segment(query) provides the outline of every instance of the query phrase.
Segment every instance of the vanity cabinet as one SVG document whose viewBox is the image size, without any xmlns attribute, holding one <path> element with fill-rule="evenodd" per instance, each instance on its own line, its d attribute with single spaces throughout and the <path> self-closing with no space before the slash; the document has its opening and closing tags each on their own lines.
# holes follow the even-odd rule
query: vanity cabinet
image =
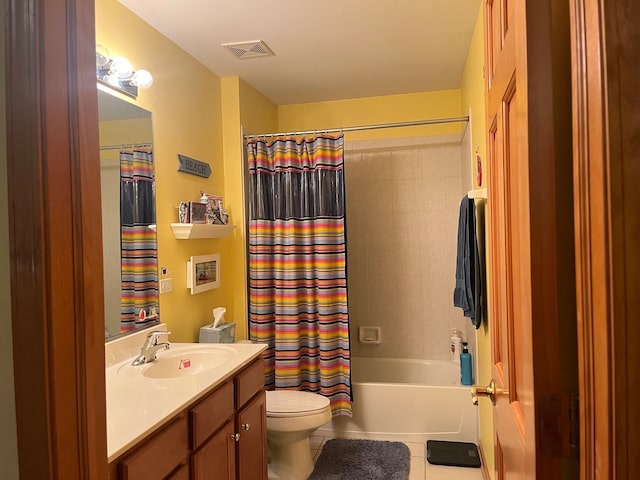
<svg viewBox="0 0 640 480">
<path fill-rule="evenodd" d="M 264 391 L 264 361 L 259 357 L 202 398 L 187 407 L 157 432 L 144 439 L 109 465 L 110 480 L 188 480 L 267 480 L 266 415 L 266 395 Z"/>
</svg>

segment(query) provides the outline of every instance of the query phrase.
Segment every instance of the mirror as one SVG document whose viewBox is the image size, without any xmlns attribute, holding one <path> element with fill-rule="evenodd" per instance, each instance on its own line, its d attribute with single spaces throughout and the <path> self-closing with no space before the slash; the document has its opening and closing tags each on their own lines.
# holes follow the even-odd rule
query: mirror
<svg viewBox="0 0 640 480">
<path fill-rule="evenodd" d="M 99 84 L 98 92 L 103 242 L 103 256 L 105 300 L 105 341 L 111 340 L 143 328 L 159 323 L 158 269 L 157 264 L 157 241 L 155 219 L 155 171 L 153 167 L 153 139 L 151 113 L 130 102 L 111 93 L 109 89 Z"/>
</svg>

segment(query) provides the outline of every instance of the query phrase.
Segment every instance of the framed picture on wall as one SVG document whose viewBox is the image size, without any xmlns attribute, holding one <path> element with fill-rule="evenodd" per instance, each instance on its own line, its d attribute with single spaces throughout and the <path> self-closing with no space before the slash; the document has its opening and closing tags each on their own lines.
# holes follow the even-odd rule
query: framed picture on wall
<svg viewBox="0 0 640 480">
<path fill-rule="evenodd" d="M 190 288 L 192 295 L 220 287 L 220 254 L 208 254 L 210 255 L 192 256 L 187 263 L 187 288 Z"/>
</svg>

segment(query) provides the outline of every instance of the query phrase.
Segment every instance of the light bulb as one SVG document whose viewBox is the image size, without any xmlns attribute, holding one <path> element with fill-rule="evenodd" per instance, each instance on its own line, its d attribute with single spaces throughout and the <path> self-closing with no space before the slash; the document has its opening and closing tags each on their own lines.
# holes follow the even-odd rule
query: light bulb
<svg viewBox="0 0 640 480">
<path fill-rule="evenodd" d="M 116 75 L 106 75 L 103 80 L 110 85 L 116 87 L 120 88 L 120 81 Z"/>
<path fill-rule="evenodd" d="M 131 83 L 136 86 L 143 89 L 149 88 L 153 83 L 153 79 L 152 75 L 149 71 L 145 70 L 139 70 L 134 73 L 132 78 Z"/>
<path fill-rule="evenodd" d="M 133 73 L 133 69 L 130 61 L 123 57 L 117 57 L 112 60 L 110 68 L 111 72 L 121 79 L 129 79 Z"/>
<path fill-rule="evenodd" d="M 98 44 L 96 47 L 96 65 L 98 68 L 106 66 L 110 60 L 110 53 L 108 49 L 102 45 Z"/>
</svg>

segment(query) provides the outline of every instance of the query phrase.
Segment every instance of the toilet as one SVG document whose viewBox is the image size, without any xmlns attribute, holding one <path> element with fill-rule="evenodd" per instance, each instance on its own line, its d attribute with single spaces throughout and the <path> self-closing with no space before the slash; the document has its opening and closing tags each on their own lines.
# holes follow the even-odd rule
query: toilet
<svg viewBox="0 0 640 480">
<path fill-rule="evenodd" d="M 308 437 L 318 428 L 332 419 L 329 399 L 321 395 L 308 392 L 286 390 L 266 391 L 267 436 L 269 453 L 269 480 L 306 480 L 313 470 L 314 466 Z"/>
</svg>

